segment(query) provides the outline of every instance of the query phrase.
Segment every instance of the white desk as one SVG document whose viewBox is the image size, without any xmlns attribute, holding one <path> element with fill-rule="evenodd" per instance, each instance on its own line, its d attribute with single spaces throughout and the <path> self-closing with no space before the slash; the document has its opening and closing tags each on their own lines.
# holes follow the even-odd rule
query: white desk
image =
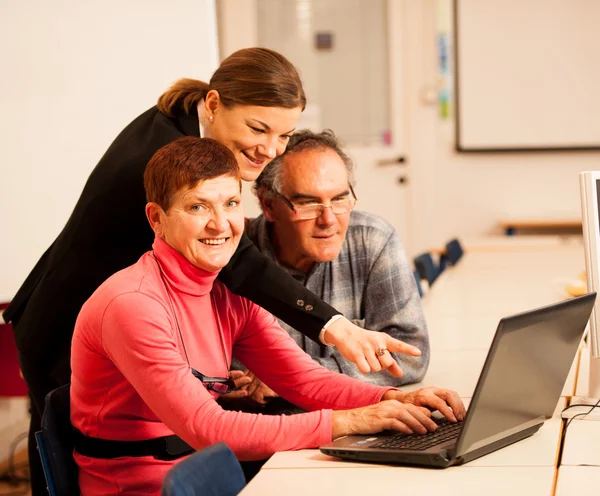
<svg viewBox="0 0 600 496">
<path fill-rule="evenodd" d="M 475 274 L 482 270 L 494 272 L 501 277 L 505 270 L 510 271 L 514 277 L 518 275 L 528 279 L 531 274 L 539 274 L 553 278 L 563 275 L 568 276 L 577 276 L 585 267 L 583 243 L 569 243 L 550 249 L 533 251 L 513 250 L 490 252 L 467 252 L 454 268 L 459 268 L 463 265 L 460 270 Z"/>
<path fill-rule="evenodd" d="M 315 468 L 297 469 L 279 469 L 261 470 L 242 492 L 243 496 L 262 496 L 270 494 L 291 496 L 374 495 L 430 495 L 437 494 L 463 496 L 503 496 L 510 495 L 547 496 L 552 493 L 555 471 L 554 467 L 469 467 L 451 468 L 443 470 L 407 468 L 369 468 L 331 470 Z"/>
<path fill-rule="evenodd" d="M 600 494 L 600 467 L 564 467 L 562 465 L 559 471 L 555 496 L 574 496 L 595 495 Z"/>
<path fill-rule="evenodd" d="M 464 315 L 475 316 L 486 315 L 497 319 L 501 317 L 528 310 L 555 302 L 565 298 L 564 286 L 566 280 L 576 280 L 577 276 L 585 267 L 582 247 L 569 245 L 560 249 L 548 250 L 540 253 L 530 252 L 466 253 L 456 266 L 447 268 L 431 287 L 423 300 L 423 306 L 426 316 L 456 316 Z"/>
<path fill-rule="evenodd" d="M 519 236 L 492 235 L 483 237 L 467 238 L 460 241 L 467 253 L 482 252 L 492 252 L 496 253 L 504 251 L 532 251 L 536 252 L 559 249 L 572 246 L 582 246 L 583 240 L 582 235 L 533 235 Z"/>
<path fill-rule="evenodd" d="M 425 311 L 425 315 L 430 338 L 430 347 L 433 358 L 450 351 L 463 350 L 479 350 L 487 353 L 499 321 L 496 315 L 488 314 L 471 315 L 467 314 L 455 315 L 445 315 L 436 313 L 432 311 Z"/>
<path fill-rule="evenodd" d="M 600 416 L 596 408 L 594 415 L 590 415 L 585 418 L 575 418 L 569 425 L 568 429 L 563 434 L 564 438 L 561 464 L 559 471 L 556 492 L 557 496 L 588 494 L 600 494 Z M 588 348 L 582 348 L 580 357 L 576 393 L 583 396 L 587 394 L 589 379 L 589 352 Z M 571 400 L 571 404 L 584 403 L 580 397 L 574 396 Z M 575 413 L 588 412 L 589 408 L 576 409 Z"/>
<path fill-rule="evenodd" d="M 564 292 L 565 280 L 548 277 L 538 282 L 525 278 L 506 274 L 502 276 L 488 276 L 481 274 L 475 277 L 469 274 L 460 274 L 459 278 L 456 273 L 450 272 L 447 276 L 435 281 L 429 292 L 423 299 L 423 308 L 427 316 L 435 314 L 446 316 L 464 315 L 477 316 L 484 315 L 493 316 L 496 320 L 511 315 L 564 300 L 566 296 Z"/>
<path fill-rule="evenodd" d="M 420 383 L 403 386 L 401 389 L 405 391 L 411 391 L 428 386 L 435 386 L 442 387 L 456 391 L 461 398 L 468 398 L 472 396 L 474 390 L 484 362 L 487 354 L 487 350 L 455 350 L 449 351 L 439 352 L 432 356 L 428 370 L 422 382 Z"/>
<path fill-rule="evenodd" d="M 575 419 L 570 423 L 565 436 L 562 459 L 562 465 L 574 466 L 585 465 L 592 465 L 600 467 L 600 420 Z M 573 403 L 577 403 L 577 398 L 574 398 Z"/>
<path fill-rule="evenodd" d="M 405 387 L 413 390 L 428 384 L 455 389 L 464 399 L 471 396 L 499 320 L 502 317 L 555 302 L 563 298 L 562 289 L 557 282 L 560 278 L 575 278 L 584 269 L 583 252 L 580 243 L 546 247 L 542 252 L 523 251 L 481 252 L 468 253 L 457 265 L 446 270 L 434 284 L 423 301 L 432 343 L 432 360 L 423 384 Z M 277 453 L 243 491 L 243 495 L 343 495 L 385 493 L 394 494 L 426 494 L 487 495 L 549 495 L 553 493 L 562 428 L 558 414 L 566 401 L 562 398 L 554 415 L 534 436 L 462 466 L 443 470 L 388 466 L 345 462 L 322 454 L 317 450 Z M 577 368 L 575 362 L 562 396 L 574 395 Z M 563 480 L 564 491 L 569 489 L 569 474 L 565 473 Z"/>
<path fill-rule="evenodd" d="M 554 467 L 557 460 L 560 438 L 562 428 L 560 414 L 565 405 L 565 399 L 561 398 L 555 410 L 553 417 L 544 424 L 537 433 L 530 437 L 490 454 L 472 461 L 462 467 L 501 467 L 524 466 L 539 466 Z M 318 468 L 322 469 L 377 468 L 392 467 L 392 465 L 374 465 L 342 460 L 323 454 L 318 450 L 302 450 L 277 453 L 264 465 L 263 470 L 274 469 L 297 469 Z M 463 398 L 464 403 L 468 406 L 469 398 Z"/>
</svg>

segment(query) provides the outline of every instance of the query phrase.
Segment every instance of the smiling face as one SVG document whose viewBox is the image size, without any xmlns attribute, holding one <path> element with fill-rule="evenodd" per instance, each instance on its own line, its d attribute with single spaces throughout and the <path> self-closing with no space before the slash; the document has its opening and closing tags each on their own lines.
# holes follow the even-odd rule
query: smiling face
<svg viewBox="0 0 600 496">
<path fill-rule="evenodd" d="M 331 208 L 325 208 L 317 219 L 299 220 L 282 198 L 278 197 L 268 199 L 262 196 L 261 203 L 267 220 L 273 223 L 272 240 L 278 260 L 284 264 L 307 273 L 315 263 L 332 261 L 338 256 L 346 235 L 350 218 L 350 211 L 343 214 L 334 214 Z M 286 154 L 282 167 L 282 181 L 283 187 L 280 193 L 297 206 L 316 204 L 330 205 L 337 200 L 341 200 L 351 196 L 347 167 L 339 156 L 334 150 L 327 148 L 317 148 Z"/>
<path fill-rule="evenodd" d="M 244 227 L 244 217 L 241 201 L 240 183 L 237 178 L 230 176 L 219 176 L 212 179 L 201 181 L 194 187 L 185 187 L 177 191 L 166 213 L 155 203 L 147 203 L 146 214 L 155 232 L 160 233 L 165 241 L 195 266 L 209 272 L 218 271 L 227 264 L 238 246 Z"/>
<path fill-rule="evenodd" d="M 243 181 L 254 181 L 269 162 L 277 156 L 282 154 L 285 150 L 289 137 L 294 131 L 302 110 L 300 107 L 295 108 L 269 107 L 238 105 L 228 108 L 221 103 L 217 92 L 213 90 L 207 94 L 204 105 L 205 112 L 209 120 L 206 132 L 207 136 L 220 142 L 232 151 L 238 163 Z"/>
</svg>

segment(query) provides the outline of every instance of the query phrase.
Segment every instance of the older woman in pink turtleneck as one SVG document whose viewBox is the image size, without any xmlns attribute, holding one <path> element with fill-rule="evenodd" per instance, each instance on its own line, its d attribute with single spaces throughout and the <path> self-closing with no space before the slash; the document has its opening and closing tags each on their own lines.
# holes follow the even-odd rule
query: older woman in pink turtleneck
<svg viewBox="0 0 600 496">
<path fill-rule="evenodd" d="M 406 432 L 435 430 L 428 408 L 436 408 L 452 421 L 463 419 L 464 407 L 456 393 L 432 387 L 410 393 L 367 384 L 323 369 L 303 352 L 269 313 L 244 298 L 232 294 L 215 278 L 234 252 L 244 229 L 244 217 L 240 202 L 240 174 L 232 152 L 214 140 L 185 137 L 162 147 L 149 162 L 144 178 L 147 197 L 146 215 L 156 235 L 153 250 L 143 255 L 137 263 L 117 273 L 100 286 L 83 307 L 78 317 L 72 343 L 71 419 L 81 438 L 93 444 L 98 440 L 117 440 L 117 450 L 137 449 L 142 441 L 176 435 L 196 450 L 224 440 L 241 460 L 263 459 L 278 451 L 316 447 L 344 434 L 377 432 L 389 428 Z M 152 454 L 129 456 L 85 456 L 76 450 L 75 458 L 80 470 L 79 480 L 82 494 L 158 494 L 164 475 L 176 461 Z M 310 412 L 292 416 L 267 416 L 222 410 L 216 400 L 220 392 L 227 391 L 229 367 L 233 354 L 281 396 Z"/>
</svg>

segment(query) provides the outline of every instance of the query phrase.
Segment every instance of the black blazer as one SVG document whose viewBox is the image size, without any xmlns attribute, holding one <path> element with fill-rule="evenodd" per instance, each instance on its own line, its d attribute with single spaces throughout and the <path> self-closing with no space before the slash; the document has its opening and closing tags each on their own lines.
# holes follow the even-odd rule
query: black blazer
<svg viewBox="0 0 600 496">
<path fill-rule="evenodd" d="M 169 118 L 153 107 L 138 117 L 124 129 L 111 145 L 91 174 L 70 218 L 61 233 L 40 259 L 4 313 L 4 320 L 13 322 L 17 346 L 21 354 L 37 363 L 40 371 L 51 371 L 61 362 L 68 360 L 70 343 L 77 315 L 81 307 L 101 283 L 114 273 L 136 262 L 142 254 L 151 249 L 154 236 L 145 216 L 145 198 L 143 175 L 147 162 L 160 147 L 182 136 L 199 136 L 198 116 L 195 107 L 192 113 Z M 245 234 L 230 262 L 221 272 L 219 278 L 230 290 L 253 301 L 316 341 L 323 325 L 337 312 L 309 291 L 268 258 L 262 255 Z"/>
</svg>

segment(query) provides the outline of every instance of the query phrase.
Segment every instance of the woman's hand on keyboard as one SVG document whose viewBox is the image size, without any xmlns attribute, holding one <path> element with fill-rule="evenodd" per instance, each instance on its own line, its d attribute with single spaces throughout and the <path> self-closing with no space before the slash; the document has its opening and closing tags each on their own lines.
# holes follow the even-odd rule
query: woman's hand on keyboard
<svg viewBox="0 0 600 496">
<path fill-rule="evenodd" d="M 437 410 L 449 420 L 454 422 L 463 420 L 466 412 L 465 407 L 461 399 L 455 391 L 434 387 L 425 388 L 410 392 L 404 392 L 397 390 L 391 390 L 386 392 L 383 397 L 383 400 L 393 399 L 420 407 L 425 407 L 430 409 Z"/>
<path fill-rule="evenodd" d="M 431 418 L 431 413 L 427 408 L 423 408 L 410 403 L 402 403 L 396 400 L 388 400 L 366 407 L 349 410 L 333 412 L 332 433 L 333 439 L 346 435 L 359 434 L 371 434 L 387 430 L 395 430 L 409 434 L 416 433 L 423 434 L 437 429 L 437 425 Z"/>
</svg>

